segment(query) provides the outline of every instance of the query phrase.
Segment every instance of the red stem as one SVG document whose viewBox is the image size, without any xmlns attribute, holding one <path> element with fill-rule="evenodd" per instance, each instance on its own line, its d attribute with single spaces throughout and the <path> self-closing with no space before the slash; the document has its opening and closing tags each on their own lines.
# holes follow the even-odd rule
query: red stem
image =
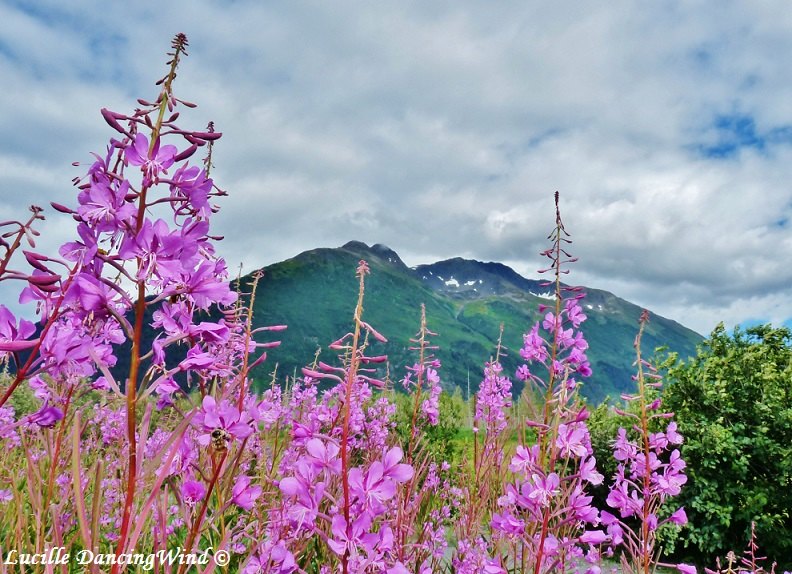
<svg viewBox="0 0 792 574">
<path fill-rule="evenodd" d="M 137 285 L 138 289 L 137 300 L 135 307 L 135 322 L 130 361 L 130 368 L 126 391 L 128 454 L 128 468 L 127 487 L 121 528 L 115 554 L 117 556 L 123 553 L 129 531 L 137 479 L 137 443 L 135 434 L 136 426 L 136 395 L 140 363 L 143 322 L 146 305 L 145 296 L 145 279 L 140 279 Z M 176 76 L 176 72 L 183 46 L 179 43 L 175 48 L 168 75 L 166 76 L 160 98 L 159 114 L 152 131 L 148 152 L 148 158 L 152 156 L 156 144 L 159 138 L 165 114 L 172 91 L 171 85 Z M 142 227 L 147 206 L 146 198 L 149 187 L 144 185 L 138 197 L 138 208 L 135 232 L 139 233 Z M 119 564 L 115 562 L 110 573 L 115 574 L 119 573 Z M 142 267 L 142 260 L 138 256 L 137 261 L 138 272 Z"/>
<path fill-rule="evenodd" d="M 342 481 L 344 500 L 344 516 L 346 523 L 347 540 L 351 537 L 350 510 L 350 497 L 348 476 L 349 464 L 348 444 L 350 415 L 350 408 L 352 396 L 352 391 L 359 363 L 358 349 L 361 325 L 362 307 L 364 291 L 364 272 L 360 271 L 359 276 L 360 280 L 359 295 L 354 317 L 355 325 L 351 350 L 350 364 L 346 383 L 341 448 L 342 474 Z M 348 566 L 349 552 L 348 547 L 342 558 L 342 574 L 348 574 Z"/>
</svg>

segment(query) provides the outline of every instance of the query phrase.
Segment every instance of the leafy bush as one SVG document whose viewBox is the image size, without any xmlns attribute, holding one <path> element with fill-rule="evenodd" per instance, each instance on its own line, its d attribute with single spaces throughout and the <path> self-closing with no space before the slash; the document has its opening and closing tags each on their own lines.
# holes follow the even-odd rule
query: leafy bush
<svg viewBox="0 0 792 574">
<path fill-rule="evenodd" d="M 709 562 L 724 549 L 743 547 L 750 536 L 752 522 L 756 522 L 756 535 L 764 552 L 786 562 L 785 567 L 792 565 L 792 432 L 792 332 L 786 328 L 774 328 L 768 325 L 753 327 L 728 334 L 721 323 L 700 348 L 697 356 L 687 363 L 672 359 L 668 366 L 667 379 L 671 382 L 664 395 L 665 407 L 674 412 L 681 432 L 686 438 L 682 453 L 688 464 L 689 482 L 681 495 L 693 527 L 681 533 L 687 552 L 698 559 Z"/>
</svg>

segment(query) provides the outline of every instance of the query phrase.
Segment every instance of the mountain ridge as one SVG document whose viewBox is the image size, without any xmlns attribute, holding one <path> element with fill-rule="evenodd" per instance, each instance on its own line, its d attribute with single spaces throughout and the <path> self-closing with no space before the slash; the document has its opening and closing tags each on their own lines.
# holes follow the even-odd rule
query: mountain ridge
<svg viewBox="0 0 792 574">
<path fill-rule="evenodd" d="M 272 351 L 264 369 L 271 370 L 277 361 L 280 373 L 295 374 L 321 350 L 326 363 L 327 344 L 351 329 L 358 284 L 354 274 L 359 260 L 366 259 L 372 273 L 366 278 L 365 319 L 391 340 L 380 350 L 390 355 L 390 379 L 397 380 L 404 375 L 404 365 L 412 363 L 409 339 L 418 330 L 421 304 L 426 304 L 429 328 L 437 333 L 438 355 L 444 365 L 440 375 L 448 388 L 461 387 L 466 390 L 469 375 L 472 392 L 477 388 L 483 363 L 491 358 L 503 323 L 506 354 L 503 367 L 510 373 L 518 366 L 522 336 L 540 316 L 537 307 L 553 298 L 546 281 L 525 278 L 503 263 L 477 261 L 458 257 L 409 268 L 395 251 L 386 245 L 350 241 L 337 248 L 315 248 L 263 268 L 264 275 L 258 286 L 254 311 L 254 326 L 286 323 L 290 328 L 282 334 L 283 346 Z M 583 384 L 582 393 L 594 402 L 632 388 L 633 342 L 642 308 L 604 290 L 584 288 L 588 296 L 580 302 L 590 319 L 581 327 L 590 344 L 589 357 L 595 374 Z M 676 322 L 653 314 L 644 339 L 647 352 L 662 344 L 684 356 L 693 355 L 701 336 Z M 264 378 L 260 370 L 255 377 Z"/>
</svg>

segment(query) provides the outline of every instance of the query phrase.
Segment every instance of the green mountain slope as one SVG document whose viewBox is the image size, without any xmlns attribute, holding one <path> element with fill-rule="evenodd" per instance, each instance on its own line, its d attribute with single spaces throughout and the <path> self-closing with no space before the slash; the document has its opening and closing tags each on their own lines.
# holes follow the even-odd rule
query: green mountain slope
<svg viewBox="0 0 792 574">
<path fill-rule="evenodd" d="M 428 327 L 439 335 L 434 342 L 441 347 L 436 353 L 442 362 L 441 377 L 447 389 L 457 385 L 466 391 L 469 380 L 471 392 L 477 391 L 484 362 L 493 356 L 501 322 L 507 355 L 502 361 L 508 373 L 518 367 L 522 336 L 539 317 L 537 305 L 551 302 L 540 282 L 523 278 L 505 265 L 457 259 L 411 269 L 388 247 L 351 242 L 338 249 L 314 249 L 266 268 L 257 290 L 254 314 L 254 325 L 287 324 L 289 330 L 279 333 L 282 342 L 253 376 L 260 381 L 265 381 L 277 362 L 279 376 L 291 375 L 310 362 L 319 348 L 323 360 L 331 363 L 334 354 L 325 347 L 350 330 L 357 296 L 356 266 L 364 258 L 372 269 L 365 286 L 364 319 L 388 338 L 388 344 L 378 344 L 376 351 L 388 354 L 390 361 L 390 378 L 397 381 L 404 376 L 404 365 L 415 361 L 408 339 L 419 329 L 421 303 L 426 304 Z M 582 326 L 590 344 L 589 357 L 595 374 L 583 386 L 583 394 L 594 402 L 632 388 L 633 341 L 641 308 L 602 290 L 590 290 L 582 303 L 589 318 Z M 701 336 L 668 319 L 653 315 L 644 339 L 644 349 L 650 352 L 662 344 L 684 356 L 692 355 Z"/>
</svg>

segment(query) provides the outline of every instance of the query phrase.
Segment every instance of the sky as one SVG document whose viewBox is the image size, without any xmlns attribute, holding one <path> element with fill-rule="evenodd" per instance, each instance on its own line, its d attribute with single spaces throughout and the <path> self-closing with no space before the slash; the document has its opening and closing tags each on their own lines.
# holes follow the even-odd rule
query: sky
<svg viewBox="0 0 792 574">
<path fill-rule="evenodd" d="M 288 2 L 196 0 L 170 3 L 0 0 L 0 219 L 24 218 L 28 204 L 76 203 L 72 181 L 115 134 L 101 119 L 101 107 L 131 113 L 138 98 L 155 100 L 172 36 L 183 31 L 191 44 L 175 85 L 175 94 L 200 106 L 182 113 L 179 125 L 199 130 L 211 119 L 223 135 L 214 152 L 214 181 L 228 192 L 211 230 L 225 237 L 217 249 L 231 267 L 250 271 L 317 247 L 337 247 L 352 239 L 391 246 L 409 266 L 455 257 L 504 262 L 527 277 L 535 277 L 554 222 L 553 193 L 560 191 L 562 213 L 577 258 L 568 282 L 607 290 L 707 335 L 721 320 L 728 326 L 757 322 L 792 323 L 792 12 L 785 1 L 742 2 L 720 1 L 597 2 L 475 1 Z M 74 235 L 74 221 L 48 209 L 37 248 L 50 254 Z M 6 287 L 1 293 L 10 306 L 15 298 Z"/>
</svg>

